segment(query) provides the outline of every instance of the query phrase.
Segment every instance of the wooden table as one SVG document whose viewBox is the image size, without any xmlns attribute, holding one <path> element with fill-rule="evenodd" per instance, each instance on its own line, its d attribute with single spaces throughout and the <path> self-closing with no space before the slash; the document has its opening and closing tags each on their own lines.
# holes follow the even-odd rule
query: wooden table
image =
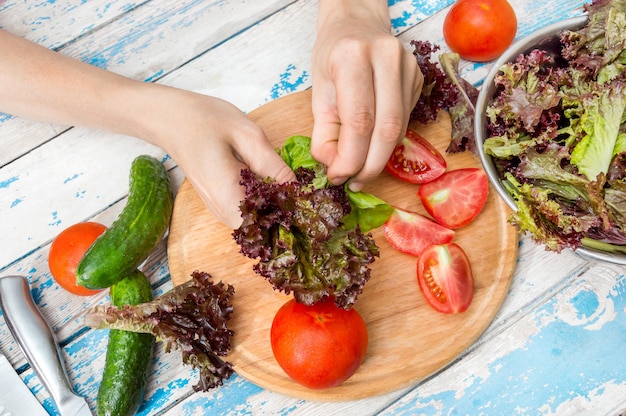
<svg viewBox="0 0 626 416">
<path fill-rule="evenodd" d="M 623 415 L 626 411 L 626 268 L 590 261 L 571 252 L 549 253 L 522 235 L 510 290 L 497 316 L 481 337 L 455 360 L 423 381 L 401 390 L 356 401 L 336 402 L 304 401 L 265 390 L 236 375 L 219 388 L 207 393 L 193 393 L 195 374 L 181 364 L 178 353 L 165 354 L 159 347 L 140 415 L 250 414 L 255 415 L 299 414 L 398 415 L 431 414 L 539 415 Z M 225 98 L 248 112 L 281 96 L 310 88 L 310 57 L 313 44 L 317 2 L 305 0 L 234 0 L 212 1 L 184 0 L 137 0 L 27 2 L 7 0 L 0 4 L 0 27 L 71 56 L 136 79 L 167 84 Z M 136 139 L 80 128 L 43 124 L 0 114 L 0 275 L 20 274 L 28 277 L 35 300 L 60 341 L 73 386 L 94 407 L 106 349 L 107 331 L 85 329 L 82 318 L 87 307 L 108 302 L 107 292 L 93 297 L 76 297 L 59 288 L 50 276 L 46 260 L 52 239 L 66 226 L 89 219 L 110 225 L 126 202 L 130 162 L 140 153 L 166 157 L 161 150 Z M 451 0 L 390 0 L 394 32 L 407 43 L 414 39 L 428 40 L 444 47 L 441 26 Z M 557 20 L 581 14 L 582 0 L 511 0 L 519 19 L 518 38 Z M 0 317 L 0 348 L 49 412 L 56 415 L 56 408 L 21 354 Z M 164 241 L 143 266 L 158 295 L 172 287 Z M 491 65 L 462 62 L 463 76 L 479 85 Z M 183 175 L 171 159 L 166 162 L 176 187 L 182 183 Z"/>
</svg>

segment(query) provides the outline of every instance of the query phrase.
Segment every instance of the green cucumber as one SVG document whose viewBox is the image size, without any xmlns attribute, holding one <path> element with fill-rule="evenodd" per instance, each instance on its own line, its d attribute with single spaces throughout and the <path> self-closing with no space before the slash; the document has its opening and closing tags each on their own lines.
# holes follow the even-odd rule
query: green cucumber
<svg viewBox="0 0 626 416">
<path fill-rule="evenodd" d="M 83 256 L 76 270 L 77 284 L 90 289 L 101 289 L 109 287 L 134 271 L 146 258 L 162 239 L 169 225 L 173 208 L 173 197 L 168 174 L 162 163 L 152 156 L 141 155 L 134 160 L 131 166 L 129 192 L 127 203 L 117 219 L 113 223 L 93 244 Z"/>
<path fill-rule="evenodd" d="M 104 371 L 97 398 L 97 416 L 121 416 L 134 415 L 143 401 L 148 375 L 153 357 L 153 350 L 155 339 L 153 335 L 144 333 L 136 333 L 123 330 L 110 329 Z M 137 270 L 111 287 L 111 303 L 118 307 L 152 301 L 152 291 L 148 280 L 143 273 Z"/>
</svg>

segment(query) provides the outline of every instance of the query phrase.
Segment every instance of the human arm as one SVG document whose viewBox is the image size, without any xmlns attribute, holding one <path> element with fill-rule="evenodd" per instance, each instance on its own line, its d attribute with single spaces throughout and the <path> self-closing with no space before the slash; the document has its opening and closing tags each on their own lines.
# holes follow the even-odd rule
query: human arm
<svg viewBox="0 0 626 416">
<path fill-rule="evenodd" d="M 312 108 L 315 121 L 312 138 L 312 154 L 319 161 L 327 165 L 329 178 L 337 185 L 352 177 L 350 185 L 353 190 L 360 190 L 363 184 L 378 176 L 383 169 L 393 149 L 403 135 L 422 88 L 423 78 L 414 57 L 391 32 L 389 11 L 386 0 L 320 0 L 317 28 L 317 39 L 314 47 L 312 69 L 313 89 Z"/>
<path fill-rule="evenodd" d="M 293 173 L 276 153 L 261 129 L 234 106 L 220 99 L 162 85 L 137 81 L 70 58 L 4 31 L 0 29 L 0 111 L 34 120 L 59 124 L 83 126 L 141 138 L 162 148 L 179 164 L 208 207 L 218 219 L 235 229 L 241 221 L 238 207 L 244 192 L 239 185 L 240 169 L 246 166 L 262 177 L 271 176 L 282 182 L 294 178 Z"/>
</svg>

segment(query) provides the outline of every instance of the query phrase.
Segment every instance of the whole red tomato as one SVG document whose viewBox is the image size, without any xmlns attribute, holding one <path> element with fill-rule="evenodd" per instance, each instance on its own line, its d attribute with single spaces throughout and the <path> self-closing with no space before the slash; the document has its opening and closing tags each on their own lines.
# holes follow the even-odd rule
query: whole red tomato
<svg viewBox="0 0 626 416">
<path fill-rule="evenodd" d="M 83 222 L 72 225 L 61 232 L 54 240 L 50 248 L 48 261 L 50 272 L 57 283 L 66 290 L 77 295 L 88 296 L 98 293 L 98 291 L 85 288 L 76 284 L 76 269 L 84 254 L 98 237 L 106 230 L 106 226 L 95 222 Z"/>
<path fill-rule="evenodd" d="M 368 343 L 368 335 L 366 326 L 361 316 L 355 309 L 345 310 L 336 306 L 333 299 L 329 299 L 307 306 L 297 302 L 293 299 L 284 304 L 275 315 L 272 325 L 270 336 L 273 353 L 278 363 L 288 376 L 296 382 L 311 389 L 323 389 L 336 386 L 344 382 L 354 374 L 364 360 Z"/>
<path fill-rule="evenodd" d="M 450 9 L 444 20 L 443 29 L 444 39 L 452 51 L 458 53 L 461 57 L 472 61 L 483 62 L 492 60 L 500 56 L 511 44 L 515 37 L 517 29 L 517 19 L 514 10 L 506 0 L 458 0 Z"/>
</svg>

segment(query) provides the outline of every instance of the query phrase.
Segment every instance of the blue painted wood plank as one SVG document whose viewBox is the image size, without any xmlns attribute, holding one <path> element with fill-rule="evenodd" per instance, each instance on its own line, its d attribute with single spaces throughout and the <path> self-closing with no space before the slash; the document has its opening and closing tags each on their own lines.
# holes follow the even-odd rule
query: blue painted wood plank
<svg viewBox="0 0 626 416">
<path fill-rule="evenodd" d="M 626 345 L 626 269 L 614 266 L 596 265 L 531 313 L 525 316 L 485 346 L 488 352 L 476 351 L 466 357 L 452 368 L 440 374 L 434 379 L 419 386 L 411 393 L 382 413 L 387 415 L 444 414 L 498 415 L 529 414 L 557 415 L 608 414 L 615 407 L 616 397 L 626 401 L 626 362 L 621 346 Z"/>
</svg>

